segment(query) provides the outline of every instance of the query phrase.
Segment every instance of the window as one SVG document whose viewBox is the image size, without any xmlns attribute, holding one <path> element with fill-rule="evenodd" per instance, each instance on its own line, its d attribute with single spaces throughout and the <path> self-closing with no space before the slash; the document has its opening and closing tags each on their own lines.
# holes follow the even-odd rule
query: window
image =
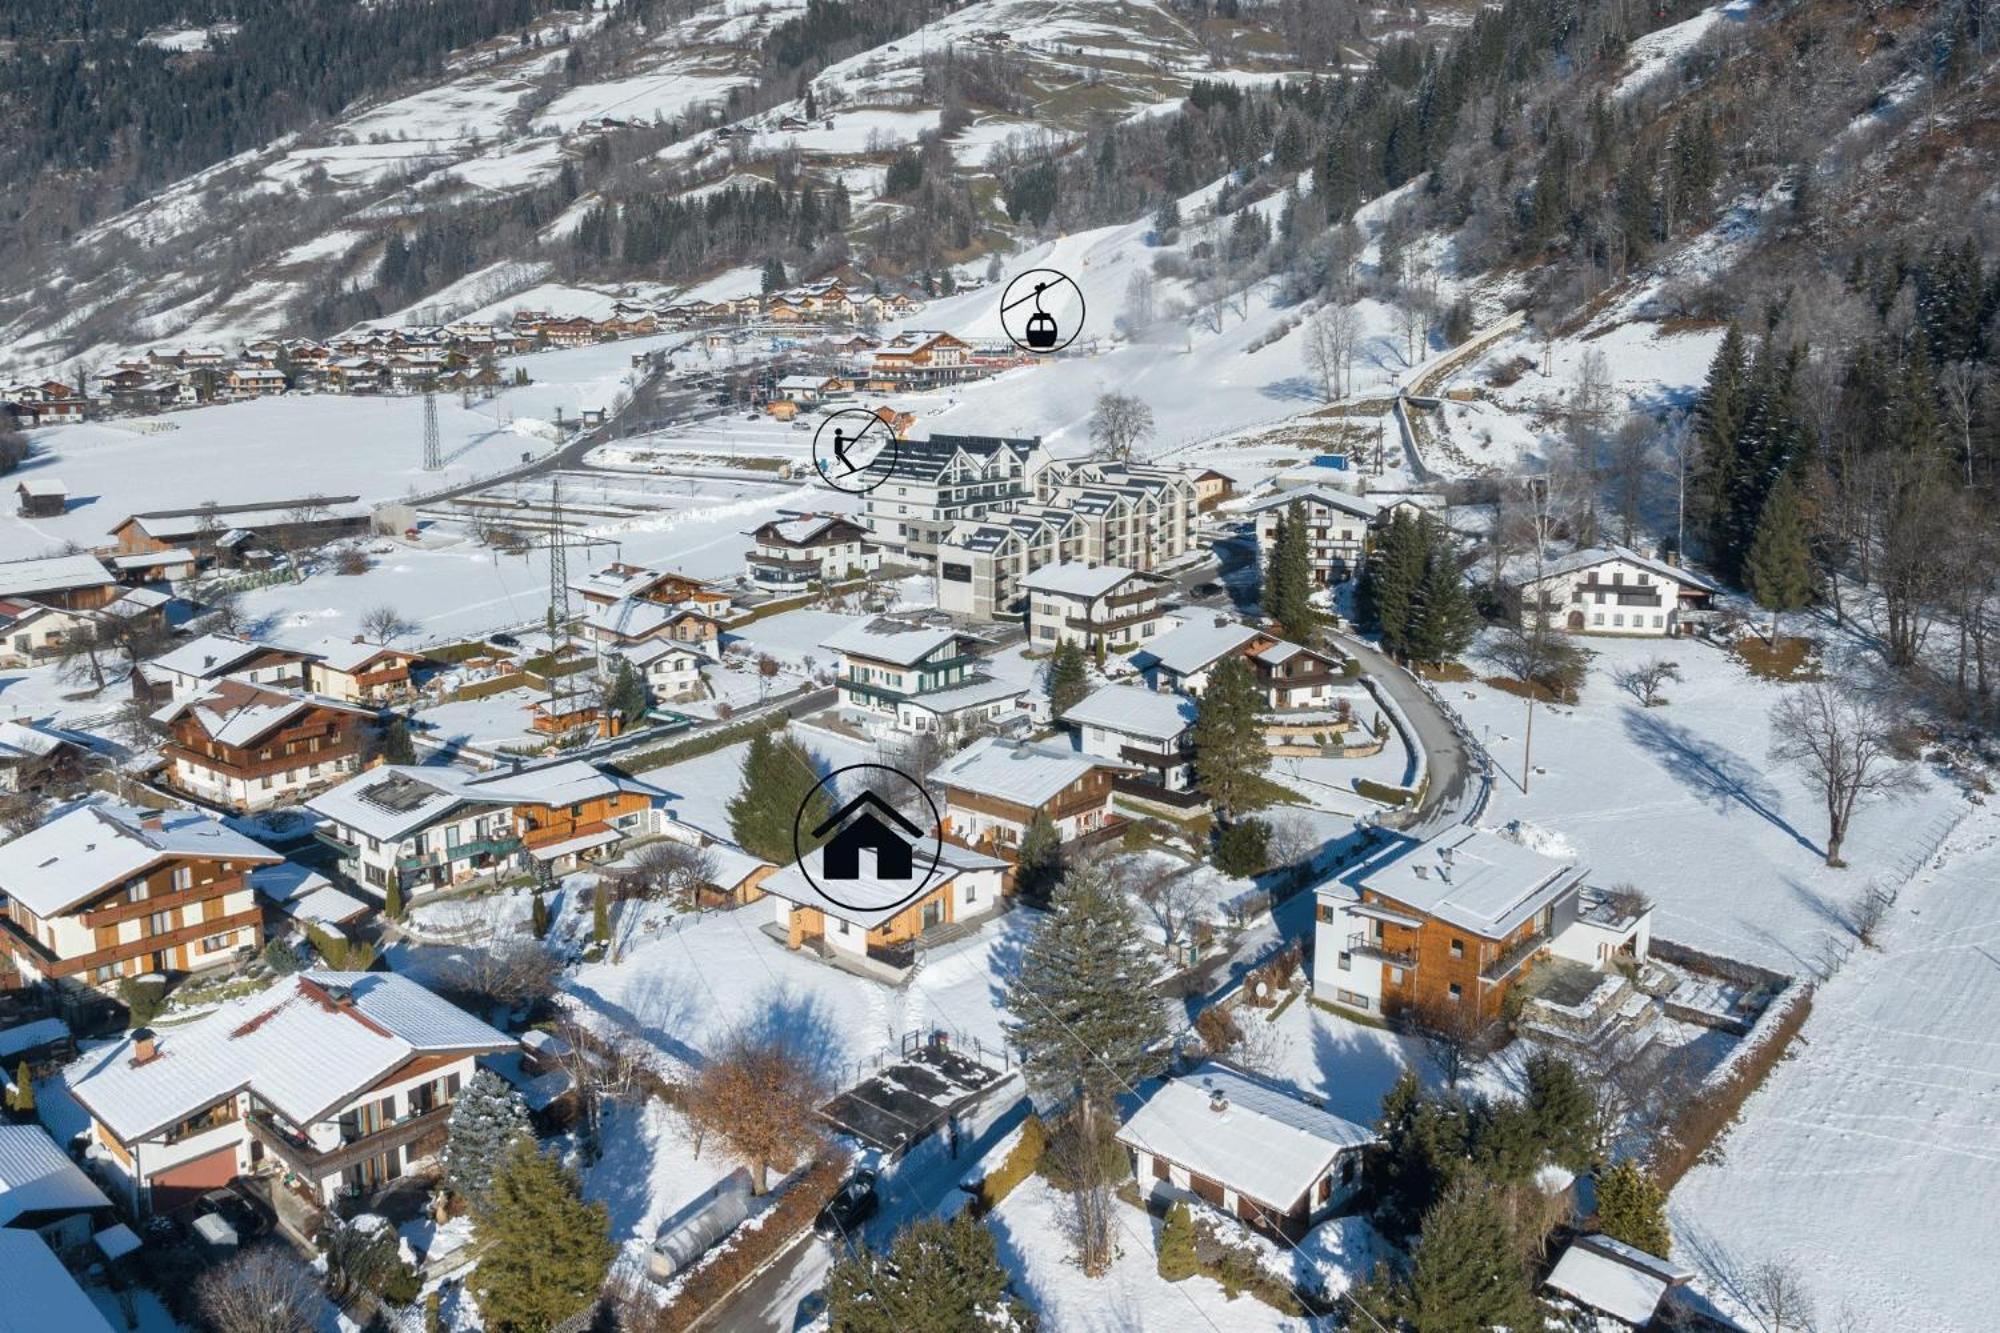
<svg viewBox="0 0 2000 1333">
<path fill-rule="evenodd" d="M 200 943 L 201 951 L 209 953 L 217 952 L 229 948 L 235 943 L 236 933 L 232 931 L 220 934 L 204 937 Z"/>
<path fill-rule="evenodd" d="M 976 884 L 968 883 L 966 890 L 965 899 L 968 904 L 976 902 L 978 897 L 978 889 Z"/>
<path fill-rule="evenodd" d="M 1623 627 L 1625 620 L 1623 613 L 1615 613 L 1613 616 L 1613 625 L 1619 627 Z"/>
<path fill-rule="evenodd" d="M 1464 958 L 1464 943 L 1462 939 L 1454 938 L 1450 940 L 1450 956 L 1455 959 Z"/>
<path fill-rule="evenodd" d="M 1403 980 L 1403 969 L 1400 967 L 1390 967 L 1390 983 L 1400 985 Z"/>
<path fill-rule="evenodd" d="M 147 935 L 157 935 L 167 933 L 174 929 L 176 913 L 170 910 L 155 912 L 149 915 L 147 919 Z"/>
<path fill-rule="evenodd" d="M 176 892 L 192 887 L 193 879 L 193 872 L 191 867 L 181 866 L 175 868 L 172 874 L 172 887 Z"/>
<path fill-rule="evenodd" d="M 1652 627 L 1661 629 L 1664 625 L 1664 616 L 1656 613 L 1652 618 Z"/>
<path fill-rule="evenodd" d="M 1338 969 L 1344 971 L 1351 970 L 1351 956 L 1349 952 L 1343 950 L 1338 953 L 1337 964 Z"/>
<path fill-rule="evenodd" d="M 1605 622 L 1604 612 L 1594 612 L 1592 618 L 1593 625 L 1602 626 Z"/>
<path fill-rule="evenodd" d="M 1448 988 L 1449 998 L 1455 1002 L 1461 998 L 1462 994 L 1462 986 L 1458 983 L 1454 982 L 1449 984 Z"/>
<path fill-rule="evenodd" d="M 1642 572 L 1637 575 L 1637 584 L 1640 586 L 1646 586 L 1650 585 L 1650 575 Z"/>
</svg>

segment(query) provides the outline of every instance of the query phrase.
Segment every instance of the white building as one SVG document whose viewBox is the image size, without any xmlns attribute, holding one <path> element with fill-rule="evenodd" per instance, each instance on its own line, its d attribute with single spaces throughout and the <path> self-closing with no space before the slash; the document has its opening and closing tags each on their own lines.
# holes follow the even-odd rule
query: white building
<svg viewBox="0 0 2000 1333">
<path fill-rule="evenodd" d="M 868 540 L 868 531 L 848 517 L 828 514 L 788 513 L 763 524 L 750 533 L 755 545 L 745 554 L 751 584 L 768 591 L 781 594 L 805 592 L 814 582 L 834 583 L 857 578 L 881 567 L 881 550 Z"/>
<path fill-rule="evenodd" d="M 1021 585 L 1029 595 L 1028 629 L 1032 646 L 1040 651 L 1071 643 L 1091 652 L 1126 652 L 1152 637 L 1160 624 L 1164 580 L 1120 566 L 1098 566 L 1066 562 L 1042 566 L 1025 576 Z"/>
<path fill-rule="evenodd" d="M 1548 563 L 1539 577 L 1526 578 L 1521 588 L 1522 616 L 1526 626 L 1545 614 L 1549 624 L 1574 633 L 1658 637 L 1682 634 L 1705 615 L 1720 587 L 1692 571 L 1617 545 L 1582 550 Z"/>
<path fill-rule="evenodd" d="M 1370 498 L 1323 484 L 1279 491 L 1245 507 L 1245 512 L 1256 515 L 1260 560 L 1267 566 L 1274 550 L 1278 523 L 1291 513 L 1293 504 L 1300 505 L 1310 537 L 1310 561 L 1315 581 L 1322 585 L 1344 582 L 1358 575 L 1366 555 L 1369 532 L 1387 521 L 1394 509 Z"/>
<path fill-rule="evenodd" d="M 958 732 L 999 721 L 1016 712 L 1027 686 L 998 680 L 982 672 L 977 654 L 984 641 L 964 631 L 884 616 L 845 626 L 821 644 L 837 655 L 836 680 L 840 709 L 851 719 L 878 730 Z"/>
<path fill-rule="evenodd" d="M 306 671 L 312 655 L 220 633 L 199 636 L 139 665 L 138 672 L 156 697 L 179 699 L 206 694 L 211 685 L 228 678 L 278 689 L 303 689 L 306 685 Z"/>
<path fill-rule="evenodd" d="M 961 928 L 977 925 L 1000 910 L 1008 862 L 946 841 L 941 848 L 929 842 L 918 847 L 919 874 L 931 873 L 930 882 L 916 898 L 909 899 L 909 881 L 880 881 L 870 875 L 840 884 L 838 900 L 828 896 L 794 863 L 767 875 L 756 886 L 773 902 L 772 930 L 792 949 L 810 948 L 847 969 L 894 983 L 905 979 L 916 964 L 918 951 L 941 933 L 957 938 Z M 863 865 L 873 867 L 872 853 L 863 852 Z M 938 852 L 935 869 L 927 858 L 934 849 Z"/>
<path fill-rule="evenodd" d="M 935 434 L 924 440 L 900 440 L 886 449 L 888 478 L 865 495 L 865 520 L 877 546 L 911 557 L 930 558 L 955 522 L 980 517 L 1031 495 L 1034 475 L 1047 463 L 1039 439 L 1008 439 L 991 436 Z"/>
<path fill-rule="evenodd" d="M 1083 754 L 1136 766 L 1147 779 L 1172 791 L 1186 791 L 1194 785 L 1192 733 L 1198 713 L 1196 702 L 1186 695 L 1150 690 L 1137 684 L 1115 683 L 1103 686 L 1068 710 L 1061 719 L 1074 728 Z"/>
<path fill-rule="evenodd" d="M 603 661 L 608 679 L 616 670 L 618 660 L 630 662 L 639 673 L 653 699 L 658 702 L 680 702 L 705 697 L 703 669 L 713 661 L 705 651 L 693 645 L 672 640 L 652 640 L 636 644 L 609 649 Z"/>
<path fill-rule="evenodd" d="M 101 1162 L 121 1178 L 129 1207 L 154 1214 L 170 1212 L 245 1174 L 286 1174 L 311 1201 L 324 1208 L 344 1197 L 364 1198 L 432 1158 L 442 1141 L 451 1104 L 473 1072 L 476 1056 L 514 1049 L 516 1041 L 395 973 L 308 972 L 158 1033 L 142 1028 L 70 1066 L 66 1084 L 91 1119 L 91 1136 Z"/>
</svg>

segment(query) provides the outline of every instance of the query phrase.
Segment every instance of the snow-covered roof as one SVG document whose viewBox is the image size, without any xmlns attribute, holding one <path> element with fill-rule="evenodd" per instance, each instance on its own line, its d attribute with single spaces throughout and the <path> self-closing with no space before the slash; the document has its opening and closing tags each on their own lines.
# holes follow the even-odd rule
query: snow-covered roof
<svg viewBox="0 0 2000 1333">
<path fill-rule="evenodd" d="M 30 595 L 106 586 L 115 583 L 115 578 L 95 555 L 76 555 L 12 561 L 0 564 L 0 596 Z"/>
<path fill-rule="evenodd" d="M 57 1017 L 46 1017 L 0 1030 L 0 1060 L 10 1059 L 21 1052 L 66 1039 L 70 1031 L 66 1021 Z"/>
<path fill-rule="evenodd" d="M 0 1228 L 29 1212 L 71 1212 L 112 1206 L 100 1188 L 77 1166 L 39 1125 L 0 1124 Z"/>
<path fill-rule="evenodd" d="M 594 608 L 585 621 L 591 628 L 628 638 L 644 638 L 656 633 L 683 615 L 692 613 L 689 608 L 665 604 L 635 597 L 626 597 L 612 603 Z"/>
<path fill-rule="evenodd" d="M 146 552 L 115 555 L 110 558 L 110 564 L 122 571 L 156 568 L 176 564 L 193 564 L 196 559 L 195 554 L 184 546 L 153 552 Z"/>
<path fill-rule="evenodd" d="M 304 656 L 288 650 L 222 633 L 208 633 L 180 645 L 168 652 L 148 660 L 145 665 L 149 672 L 169 673 L 199 679 L 219 678 L 237 669 L 259 655 L 270 652 Z"/>
<path fill-rule="evenodd" d="M 1601 1234 L 1580 1237 L 1570 1245 L 1546 1280 L 1546 1286 L 1598 1311 L 1636 1327 L 1650 1321 L 1667 1289 L 1693 1279 L 1694 1272 Z"/>
<path fill-rule="evenodd" d="M 320 925 L 341 926 L 370 911 L 370 904 L 336 887 L 324 874 L 291 860 L 274 865 L 261 867 L 251 872 L 250 883 L 255 891 L 295 920 Z"/>
<path fill-rule="evenodd" d="M 0 763 L 44 759 L 66 745 L 79 745 L 78 740 L 35 723 L 12 720 L 0 721 Z"/>
<path fill-rule="evenodd" d="M 565 760 L 531 766 L 509 767 L 481 775 L 446 766 L 384 765 L 358 775 L 306 802 L 307 808 L 335 822 L 381 840 L 395 840 L 428 826 L 460 804 L 564 806 L 624 791 L 659 796 L 658 788 L 603 770 L 585 760 Z"/>
<path fill-rule="evenodd" d="M 647 667 L 664 657 L 690 658 L 699 664 L 712 663 L 715 659 L 698 644 L 681 642 L 668 637 L 609 647 L 606 651 L 607 656 L 621 658 L 632 663 L 636 667 Z"/>
<path fill-rule="evenodd" d="M 39 1233 L 27 1229 L 0 1228 L 0 1272 L 7 1274 L 6 1299 L 0 1306 L 0 1333 L 44 1333 L 57 1328 L 66 1333 L 112 1333 L 112 1327 Z"/>
<path fill-rule="evenodd" d="M 0 846 L 0 890 L 40 917 L 49 918 L 167 858 L 181 856 L 265 864 L 282 860 L 282 856 L 232 829 L 207 813 L 173 809 L 154 812 L 101 800 L 92 800 L 65 807 L 37 828 Z M 156 818 L 160 827 L 149 827 L 146 821 Z"/>
<path fill-rule="evenodd" d="M 963 636 L 963 632 L 948 626 L 932 626 L 882 616 L 843 626 L 822 642 L 822 646 L 833 651 L 904 666 L 913 665 Z"/>
<path fill-rule="evenodd" d="M 1199 671 L 1261 637 L 1261 631 L 1220 614 L 1196 613 L 1177 627 L 1153 639 L 1135 654 L 1135 663 L 1155 662 L 1178 675 L 1188 675 Z"/>
<path fill-rule="evenodd" d="M 1119 1141 L 1175 1163 L 1278 1211 L 1286 1212 L 1335 1162 L 1342 1152 L 1376 1142 L 1374 1131 L 1308 1102 L 1299 1092 L 1208 1060 L 1183 1077 L 1171 1079 L 1154 1091 L 1118 1132 Z"/>
<path fill-rule="evenodd" d="M 1325 485 L 1312 485 L 1281 490 L 1242 507 L 1242 512 L 1253 513 L 1275 508 L 1285 508 L 1295 501 L 1315 501 L 1365 519 L 1373 519 L 1385 508 L 1383 504 L 1368 497 Z"/>
<path fill-rule="evenodd" d="M 1634 565 L 1668 581 L 1697 588 L 1712 593 L 1721 592 L 1720 586 L 1707 578 L 1685 567 L 1670 564 L 1663 560 L 1642 554 L 1624 546 L 1609 545 L 1582 549 L 1547 563 L 1543 570 L 1543 578 L 1559 577 L 1613 561 L 1620 561 Z"/>
<path fill-rule="evenodd" d="M 130 1035 L 71 1064 L 65 1077 L 75 1099 L 126 1144 L 146 1137 L 245 1087 L 297 1125 L 306 1126 L 327 1116 L 414 1056 L 508 1049 L 514 1040 L 407 978 L 394 973 L 312 971 L 263 992 L 233 1000 L 201 1018 L 157 1031 L 155 1057 L 136 1063 Z"/>
<path fill-rule="evenodd" d="M 1149 739 L 1172 740 L 1193 726 L 1198 711 L 1194 700 L 1177 693 L 1156 691 L 1128 683 L 1111 683 L 1098 689 L 1065 712 L 1061 719 L 1072 724 L 1095 726 Z"/>
<path fill-rule="evenodd" d="M 386 645 L 354 641 L 351 637 L 327 636 L 313 643 L 307 651 L 322 665 L 332 670 L 350 674 L 366 670 L 373 663 L 386 656 L 407 660 L 414 658 L 415 654 Z"/>
<path fill-rule="evenodd" d="M 722 889 L 733 889 L 759 870 L 773 864 L 731 843 L 715 842 L 702 849 L 712 862 L 711 883 Z"/>
<path fill-rule="evenodd" d="M 852 517 L 841 515 L 809 514 L 771 521 L 758 530 L 758 535 L 769 534 L 782 541 L 797 546 L 809 545 L 819 540 L 828 530 L 841 525 L 855 526 Z"/>
<path fill-rule="evenodd" d="M 902 701 L 905 706 L 922 709 L 940 717 L 946 717 L 961 711 L 1024 696 L 1028 687 L 1024 684 L 976 673 L 968 680 L 944 689 L 911 695 Z"/>
<path fill-rule="evenodd" d="M 907 878 L 884 880 L 874 875 L 875 854 L 865 847 L 859 852 L 862 873 L 858 878 L 839 882 L 840 902 L 826 896 L 795 863 L 781 867 L 759 884 L 764 892 L 802 906 L 812 907 L 867 930 L 877 926 L 911 905 L 911 880 Z M 949 883 L 960 873 L 974 869 L 1005 870 L 1008 862 L 949 842 L 938 843 L 925 839 L 914 848 L 914 870 L 919 879 L 929 877 L 924 897 Z"/>
<path fill-rule="evenodd" d="M 986 736 L 936 767 L 934 779 L 945 787 L 1033 807 L 1043 806 L 1095 768 L 1124 769 L 1125 765 L 1076 752 L 1067 746 L 1021 741 Z"/>
<path fill-rule="evenodd" d="M 369 517 L 371 510 L 354 496 L 312 497 L 237 505 L 205 506 L 189 510 L 162 511 L 132 515 L 128 520 L 156 540 L 173 541 L 201 537 L 222 528 L 251 531 L 287 527 L 302 523 L 331 524 Z"/>
<path fill-rule="evenodd" d="M 569 584 L 572 589 L 592 595 L 617 599 L 637 595 L 664 577 L 662 571 L 648 567 L 614 563 L 591 572 Z"/>
<path fill-rule="evenodd" d="M 68 492 L 66 484 L 58 478 L 46 477 L 25 479 L 18 483 L 17 491 L 32 497 L 47 497 L 66 496 Z"/>
<path fill-rule="evenodd" d="M 242 748 L 314 708 L 313 700 L 225 678 L 214 683 L 205 694 L 166 704 L 151 715 L 154 721 L 167 724 L 189 714 L 216 744 Z"/>
<path fill-rule="evenodd" d="M 1041 566 L 1023 578 L 1021 586 L 1029 590 L 1088 598 L 1094 598 L 1108 594 L 1129 578 L 1137 577 L 1137 571 L 1116 565 L 1095 565 L 1083 562 L 1066 561 Z"/>
<path fill-rule="evenodd" d="M 1351 873 L 1346 882 L 1358 891 L 1371 891 L 1487 939 L 1501 939 L 1580 883 L 1587 871 L 1572 861 L 1546 855 L 1490 829 L 1458 825 L 1420 842 L 1407 841 Z"/>
</svg>

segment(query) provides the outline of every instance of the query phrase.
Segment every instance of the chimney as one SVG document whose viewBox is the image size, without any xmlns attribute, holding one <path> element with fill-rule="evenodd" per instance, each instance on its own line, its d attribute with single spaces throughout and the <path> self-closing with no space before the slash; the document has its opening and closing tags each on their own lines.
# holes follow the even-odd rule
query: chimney
<svg viewBox="0 0 2000 1333">
<path fill-rule="evenodd" d="M 1429 867 L 1425 864 L 1419 863 L 1412 867 L 1417 878 L 1422 879 L 1428 879 L 1429 875 Z"/>
<path fill-rule="evenodd" d="M 149 811 L 141 817 L 141 827 L 147 831 L 159 832 L 164 830 L 164 823 L 162 815 L 157 811 Z"/>
<path fill-rule="evenodd" d="M 1219 1089 L 1211 1088 L 1209 1098 L 1209 1108 L 1212 1112 L 1220 1114 L 1228 1110 L 1229 1104 L 1225 1093 Z"/>
<path fill-rule="evenodd" d="M 156 1034 L 149 1028 L 140 1028 L 133 1032 L 133 1064 L 144 1065 L 157 1058 L 158 1052 Z"/>
</svg>

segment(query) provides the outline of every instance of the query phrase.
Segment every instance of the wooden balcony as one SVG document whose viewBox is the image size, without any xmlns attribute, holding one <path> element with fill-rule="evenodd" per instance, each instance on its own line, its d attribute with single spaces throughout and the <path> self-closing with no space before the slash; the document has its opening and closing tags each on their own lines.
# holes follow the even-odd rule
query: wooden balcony
<svg viewBox="0 0 2000 1333">
<path fill-rule="evenodd" d="M 87 974 L 100 967 L 167 950 L 192 941 L 246 927 L 260 927 L 262 919 L 261 910 L 254 907 L 249 910 L 160 933 L 68 958 L 60 958 L 24 932 L 9 919 L 0 918 L 0 942 L 12 951 L 29 957 L 41 973 L 50 977 Z"/>
<path fill-rule="evenodd" d="M 77 918 L 86 926 L 93 928 L 149 916 L 156 912 L 176 909 L 241 890 L 245 887 L 242 875 L 232 873 L 203 884 L 135 901 L 122 901 L 80 913 Z"/>
<path fill-rule="evenodd" d="M 1402 952 L 1391 949 L 1366 934 L 1356 932 L 1347 938 L 1346 952 L 1358 957 L 1371 957 L 1393 966 L 1413 970 L 1419 965 L 1415 954 Z"/>
<path fill-rule="evenodd" d="M 430 1147 L 442 1142 L 447 1129 L 451 1108 L 448 1104 L 413 1117 L 406 1117 L 377 1131 L 348 1140 L 332 1148 L 320 1149 L 293 1133 L 268 1111 L 253 1111 L 247 1122 L 251 1133 L 299 1175 L 319 1181 L 397 1146 L 434 1140 Z"/>
<path fill-rule="evenodd" d="M 1509 977 L 1530 959 L 1547 947 L 1551 937 L 1547 932 L 1535 931 L 1506 949 L 1495 959 L 1482 968 L 1479 975 L 1482 982 L 1497 983 Z"/>
</svg>

